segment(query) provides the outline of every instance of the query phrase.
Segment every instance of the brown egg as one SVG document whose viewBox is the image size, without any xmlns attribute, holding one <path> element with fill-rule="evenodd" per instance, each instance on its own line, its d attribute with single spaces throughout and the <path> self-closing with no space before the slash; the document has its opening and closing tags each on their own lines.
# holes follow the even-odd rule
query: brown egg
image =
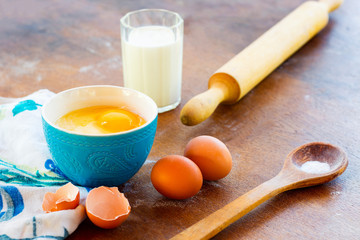
<svg viewBox="0 0 360 240">
<path fill-rule="evenodd" d="M 228 175 L 232 167 L 232 157 L 228 149 L 225 144 L 215 137 L 209 136 L 199 136 L 194 138 L 187 144 L 184 152 L 184 156 L 192 160 L 200 169 L 205 180 L 218 180 Z"/>
<path fill-rule="evenodd" d="M 89 193 L 86 200 L 86 211 L 89 218 L 96 226 L 107 229 L 115 228 L 125 221 L 130 214 L 131 208 L 127 199 L 124 194 L 119 192 L 117 187 L 106 187 L 102 186 L 97 188 L 92 189 Z"/>
<path fill-rule="evenodd" d="M 198 193 L 202 186 L 203 180 L 201 172 L 198 166 L 194 162 L 187 158 L 182 156 L 176 155 L 171 155 L 164 157 L 156 162 L 152 169 L 151 176 L 151 180 L 153 185 L 158 192 L 167 197 L 173 199 L 184 199 L 189 198 L 193 196 Z"/>
<path fill-rule="evenodd" d="M 80 197 L 79 188 L 75 186 L 71 183 L 70 182 L 65 185 L 59 188 L 55 193 L 47 192 L 44 197 L 42 207 L 45 212 L 51 212 L 70 209 L 75 209 L 79 204 Z"/>
</svg>

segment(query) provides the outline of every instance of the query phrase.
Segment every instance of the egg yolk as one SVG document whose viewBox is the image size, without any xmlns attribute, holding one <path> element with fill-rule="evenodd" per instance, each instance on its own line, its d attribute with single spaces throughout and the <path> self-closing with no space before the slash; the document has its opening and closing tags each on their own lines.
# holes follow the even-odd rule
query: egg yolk
<svg viewBox="0 0 360 240">
<path fill-rule="evenodd" d="M 138 127 L 144 124 L 146 121 L 139 115 L 120 107 L 108 106 L 94 106 L 76 110 L 66 114 L 57 120 L 55 124 L 60 127 L 66 130 L 73 131 L 78 133 L 87 134 L 107 134 L 120 132 L 130 130 Z"/>
</svg>

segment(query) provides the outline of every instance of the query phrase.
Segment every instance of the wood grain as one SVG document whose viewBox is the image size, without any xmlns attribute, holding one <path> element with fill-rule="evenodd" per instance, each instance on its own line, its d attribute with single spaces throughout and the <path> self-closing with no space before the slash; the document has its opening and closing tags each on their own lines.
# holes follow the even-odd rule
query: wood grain
<svg viewBox="0 0 360 240">
<path fill-rule="evenodd" d="M 164 8 L 180 13 L 185 22 L 182 102 L 174 111 L 160 114 L 155 141 L 147 162 L 131 180 L 119 187 L 129 200 L 133 209 L 127 221 L 117 229 L 103 230 L 94 226 L 86 219 L 68 239 L 168 239 L 260 184 L 272 178 L 281 168 L 284 157 L 292 149 L 307 142 L 321 141 L 340 146 L 347 152 L 350 164 L 347 171 L 336 180 L 321 186 L 287 192 L 273 198 L 239 220 L 217 235 L 213 239 L 357 239 L 360 234 L 359 221 L 360 192 L 358 188 L 360 180 L 360 82 L 360 59 L 358 55 L 360 47 L 360 2 L 356 0 L 345 0 L 342 6 L 331 14 L 328 26 L 265 79 L 236 104 L 219 106 L 211 117 L 199 125 L 192 127 L 184 126 L 179 120 L 180 110 L 189 99 L 207 89 L 207 82 L 212 73 L 303 2 L 303 0 L 238 0 L 220 1 L 146 0 L 133 1 L 65 0 L 46 1 L 28 0 L 7 1 L 0 0 L 0 97 L 21 97 L 43 88 L 58 92 L 72 87 L 95 84 L 123 85 L 119 18 L 129 11 L 144 8 Z M 192 138 L 204 134 L 217 137 L 227 145 L 233 157 L 233 169 L 227 177 L 215 182 L 205 182 L 200 192 L 192 198 L 184 201 L 175 201 L 164 198 L 150 184 L 150 171 L 155 161 L 168 154 L 182 154 L 187 142 Z"/>
</svg>

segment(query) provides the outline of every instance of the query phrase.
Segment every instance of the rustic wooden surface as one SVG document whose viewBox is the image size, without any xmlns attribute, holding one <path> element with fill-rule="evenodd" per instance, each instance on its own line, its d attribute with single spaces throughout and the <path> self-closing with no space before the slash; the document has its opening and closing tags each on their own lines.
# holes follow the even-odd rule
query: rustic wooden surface
<svg viewBox="0 0 360 240">
<path fill-rule="evenodd" d="M 348 170 L 336 180 L 320 186 L 286 192 L 268 201 L 221 232 L 213 239 L 358 239 L 360 235 L 360 173 L 360 2 L 356 0 L 346 0 L 341 8 L 331 14 L 329 26 L 275 71 L 237 104 L 229 106 L 220 106 L 212 116 L 200 125 L 189 127 L 180 124 L 179 117 L 181 108 L 190 98 L 206 89 L 209 76 L 228 60 L 304 1 L 296 0 L 186 1 L 182 0 L 120 1 L 63 0 L 51 1 L 17 0 L 12 1 L 0 0 L 0 97 L 21 97 L 44 87 L 55 92 L 82 85 L 103 84 L 122 85 L 122 66 L 119 27 L 119 18 L 129 11 L 144 8 L 163 8 L 179 12 L 184 18 L 185 28 L 182 103 L 177 109 L 159 115 L 158 129 L 153 147 L 145 166 L 129 181 L 118 188 L 128 197 L 133 211 L 124 225 L 112 230 L 101 230 L 86 219 L 68 239 L 166 239 L 171 237 L 253 188 L 276 175 L 281 168 L 285 156 L 294 148 L 307 142 L 318 141 L 328 142 L 341 147 L 347 152 L 349 160 Z M 168 154 L 182 154 L 186 143 L 193 137 L 204 134 L 215 136 L 227 144 L 233 156 L 233 169 L 227 178 L 214 182 L 205 182 L 201 191 L 191 199 L 180 201 L 169 200 L 157 193 L 150 183 L 150 171 L 155 161 Z"/>
</svg>

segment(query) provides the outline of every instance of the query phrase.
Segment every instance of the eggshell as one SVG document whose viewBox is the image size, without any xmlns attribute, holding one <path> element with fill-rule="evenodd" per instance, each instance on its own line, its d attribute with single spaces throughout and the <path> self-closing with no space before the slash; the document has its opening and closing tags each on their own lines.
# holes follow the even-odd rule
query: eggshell
<svg viewBox="0 0 360 240">
<path fill-rule="evenodd" d="M 86 211 L 89 218 L 96 226 L 107 229 L 115 228 L 125 221 L 129 215 L 131 210 L 130 204 L 124 194 L 119 192 L 117 187 L 106 187 L 102 186 L 97 188 L 92 189 L 89 193 L 86 200 Z"/>
<path fill-rule="evenodd" d="M 55 193 L 47 192 L 44 197 L 42 207 L 45 212 L 51 212 L 70 209 L 75 209 L 79 204 L 80 199 L 80 195 L 79 188 L 75 186 L 71 183 L 69 182 L 58 189 Z"/>
<path fill-rule="evenodd" d="M 189 141 L 185 148 L 184 156 L 192 160 L 200 169 L 205 180 L 218 180 L 228 175 L 231 170 L 232 166 L 232 157 L 228 149 L 225 144 L 215 137 L 203 135 L 196 137 Z"/>
<path fill-rule="evenodd" d="M 151 174 L 151 180 L 153 185 L 158 192 L 167 197 L 173 199 L 184 199 L 189 198 L 193 196 L 198 193 L 202 186 L 203 180 L 201 172 L 198 166 L 193 162 L 189 159 L 185 157 L 177 155 L 169 155 L 157 161 L 155 165 L 153 166 Z"/>
</svg>

